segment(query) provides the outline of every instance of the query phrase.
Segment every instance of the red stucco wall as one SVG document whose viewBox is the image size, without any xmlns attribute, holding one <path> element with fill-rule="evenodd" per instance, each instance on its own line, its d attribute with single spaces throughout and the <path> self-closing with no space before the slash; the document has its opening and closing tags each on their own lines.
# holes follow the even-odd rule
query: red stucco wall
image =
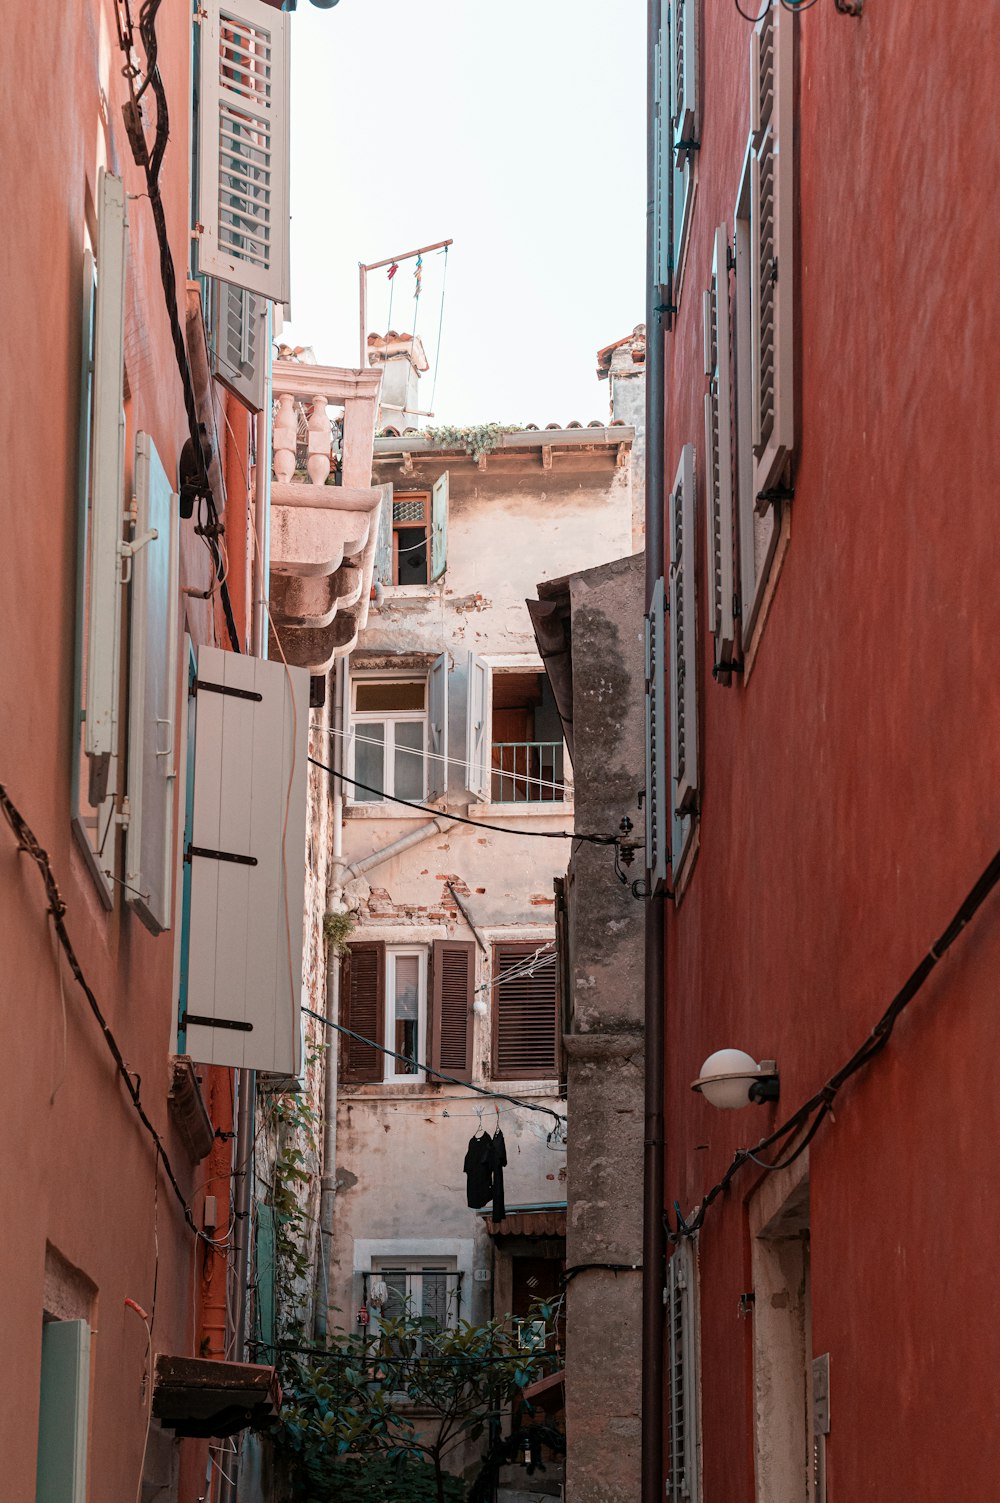
<svg viewBox="0 0 1000 1503">
<path fill-rule="evenodd" d="M 1000 10 L 967 1 L 919 10 L 867 1 L 862 21 L 839 15 L 827 0 L 797 18 L 799 371 L 797 459 L 789 545 L 749 680 L 728 689 L 713 683 L 705 611 L 702 292 L 710 276 L 712 231 L 731 216 L 746 142 L 749 28 L 732 5 L 707 0 L 701 7 L 703 116 L 692 238 L 675 328 L 666 338 L 668 484 L 682 443 L 695 441 L 698 457 L 702 792 L 699 853 L 680 907 L 667 916 L 667 1205 L 691 1209 L 741 1146 L 750 1144 L 812 1093 L 860 1042 L 1000 844 L 1000 677 L 1000 552 L 995 484 L 1000 460 L 1000 300 L 992 203 L 1000 170 L 995 104 L 1000 77 Z M 847 1088 L 812 1146 L 810 1163 L 813 1353 L 830 1352 L 832 1423 L 828 1451 L 830 1501 L 996 1497 L 1000 1456 L 995 1387 L 1000 1302 L 992 1263 L 999 1218 L 994 1190 L 1000 1117 L 995 1079 L 1000 932 L 999 891 L 927 985 L 870 1071 Z M 700 1239 L 704 1499 L 753 1499 L 752 1323 L 737 1316 L 739 1294 L 751 1288 L 747 1207 L 757 1171 L 746 1171 L 709 1213 Z M 705 1056 L 724 1045 L 779 1059 L 781 1106 L 720 1114 L 688 1090 Z"/>
<path fill-rule="evenodd" d="M 88 218 L 93 232 L 99 162 L 123 174 L 129 194 L 146 191 L 126 145 L 121 118 L 124 85 L 111 0 L 71 0 L 53 9 L 0 0 L 0 82 L 5 144 L 0 157 L 0 199 L 5 207 L 0 259 L 6 380 L 0 412 L 0 778 L 51 856 L 67 906 L 67 925 L 86 973 L 188 1193 L 200 1206 L 199 1178 L 167 1116 L 168 1057 L 177 1044 L 172 976 L 176 931 L 154 939 L 117 903 L 107 914 L 70 832 L 70 752 L 76 572 L 77 454 L 83 237 Z M 89 1495 L 96 1501 L 135 1498 L 146 1422 L 145 1330 L 123 1303 L 127 1296 L 150 1310 L 157 1287 L 153 1351 L 195 1352 L 193 1242 L 130 1105 L 79 990 L 65 973 L 66 1065 L 54 1103 L 49 1096 L 63 1073 L 63 1017 L 41 885 L 0 824 L 0 984 L 5 1090 L 0 1168 L 0 1320 L 5 1355 L 0 1380 L 0 1493 L 20 1503 L 33 1499 L 46 1242 L 95 1284 Z M 149 201 L 130 199 L 130 259 L 126 346 L 130 400 L 126 495 L 131 495 L 131 451 L 137 427 L 150 432 L 171 474 L 186 434 L 180 382 L 171 348 Z M 165 207 L 182 296 L 189 240 L 190 21 L 188 7 L 171 3 L 158 13 L 159 63 L 171 108 L 171 134 L 163 171 Z M 204 591 L 209 579 L 206 549 L 187 523 L 182 529 L 182 584 Z M 181 618 L 196 640 L 214 640 L 208 607 L 186 596 Z M 204 1445 L 188 1443 L 186 1496 L 197 1496 L 205 1477 Z"/>
</svg>

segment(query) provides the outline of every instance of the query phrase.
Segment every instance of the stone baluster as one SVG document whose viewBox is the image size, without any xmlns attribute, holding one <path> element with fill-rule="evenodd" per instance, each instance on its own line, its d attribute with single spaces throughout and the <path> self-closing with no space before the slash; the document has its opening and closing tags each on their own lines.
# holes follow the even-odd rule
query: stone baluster
<svg viewBox="0 0 1000 1503">
<path fill-rule="evenodd" d="M 324 485 L 331 470 L 332 431 L 327 409 L 328 403 L 326 395 L 318 394 L 311 398 L 308 420 L 308 451 L 307 468 L 310 482 L 314 485 Z"/>
<path fill-rule="evenodd" d="M 277 411 L 274 419 L 272 440 L 273 452 L 273 468 L 275 479 L 281 483 L 287 483 L 292 480 L 295 469 L 297 434 L 297 419 L 293 395 L 280 392 L 277 396 Z"/>
</svg>

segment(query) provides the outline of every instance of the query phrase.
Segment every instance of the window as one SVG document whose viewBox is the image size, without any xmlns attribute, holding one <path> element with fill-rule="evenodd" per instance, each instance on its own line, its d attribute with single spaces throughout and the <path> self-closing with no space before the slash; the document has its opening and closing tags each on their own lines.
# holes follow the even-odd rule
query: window
<svg viewBox="0 0 1000 1503">
<path fill-rule="evenodd" d="M 554 946 L 539 955 L 540 943 L 498 943 L 493 949 L 492 1019 L 492 1074 L 495 1079 L 523 1080 L 557 1078 L 560 1070 L 558 1012 L 556 982 L 557 972 Z"/>
<path fill-rule="evenodd" d="M 547 675 L 543 672 L 508 671 L 493 673 L 491 701 L 492 755 L 491 798 L 493 803 L 508 803 L 561 801 L 567 796 L 563 780 L 564 747 L 561 724 Z"/>
<path fill-rule="evenodd" d="M 669 555 L 671 790 L 672 823 L 671 860 L 675 885 L 693 830 L 699 802 L 698 717 L 698 667 L 695 583 L 695 498 L 694 445 L 688 444 L 683 447 L 669 501 Z"/>
<path fill-rule="evenodd" d="M 660 197 L 663 206 L 660 234 L 666 245 L 672 302 L 676 304 L 689 237 L 696 179 L 695 161 L 699 143 L 700 118 L 697 0 L 672 0 L 667 17 L 666 52 L 660 59 L 659 154 Z"/>
<path fill-rule="evenodd" d="M 437 582 L 445 572 L 446 564 L 449 499 L 449 474 L 445 472 L 435 481 L 431 491 L 394 491 L 392 486 L 384 487 L 374 570 L 375 576 L 385 586 L 426 585 Z"/>
<path fill-rule="evenodd" d="M 398 1258 L 373 1258 L 372 1275 L 363 1274 L 363 1301 L 366 1305 L 371 1285 L 378 1278 L 385 1282 L 388 1297 L 380 1313 L 380 1319 L 391 1320 L 406 1315 L 432 1321 L 436 1327 L 443 1329 L 455 1326 L 459 1317 L 462 1276 L 453 1257 L 420 1258 L 403 1256 Z"/>
<path fill-rule="evenodd" d="M 646 864 L 654 891 L 665 879 L 669 855 L 666 832 L 667 795 L 665 741 L 666 732 L 665 659 L 665 594 L 663 576 L 656 580 L 649 613 L 645 623 L 646 667 L 646 799 L 645 808 Z"/>
<path fill-rule="evenodd" d="M 735 589 L 732 463 L 730 300 L 729 287 L 729 247 L 726 226 L 719 226 L 715 235 L 711 283 L 704 298 L 705 367 L 709 390 L 705 393 L 707 578 L 708 626 L 714 641 L 714 678 L 727 686 L 732 681 L 735 645 Z"/>
<path fill-rule="evenodd" d="M 572 791 L 565 779 L 565 753 L 562 728 L 547 675 L 529 663 L 506 666 L 494 665 L 470 651 L 468 662 L 467 694 L 466 785 L 475 798 L 484 802 L 517 804 L 561 802 L 572 798 Z"/>
<path fill-rule="evenodd" d="M 118 873 L 117 795 L 119 791 L 119 678 L 122 613 L 121 560 L 126 424 L 124 401 L 124 316 L 127 215 L 122 180 L 102 171 L 99 187 L 97 263 L 89 248 L 84 253 L 82 311 L 83 315 L 78 480 L 79 489 L 72 811 L 73 827 L 106 906 L 112 907 L 114 881 Z"/>
<path fill-rule="evenodd" d="M 697 1268 L 695 1252 L 690 1240 L 684 1240 L 677 1248 L 667 1265 L 667 1434 L 668 1468 L 665 1492 L 667 1503 L 696 1503 L 700 1496 L 699 1431 L 698 1421 Z"/>
<path fill-rule="evenodd" d="M 343 1083 L 416 1082 L 425 1080 L 424 1065 L 460 1080 L 471 1080 L 473 1059 L 473 1004 L 475 981 L 475 945 L 468 941 L 435 941 L 431 947 L 391 946 L 382 941 L 360 941 L 349 946 L 341 964 L 340 1021 L 359 1037 L 342 1036 L 340 1048 L 340 1076 Z"/>
<path fill-rule="evenodd" d="M 736 393 L 736 472 L 740 566 L 741 635 L 745 655 L 757 617 L 778 539 L 781 504 L 790 497 L 790 464 L 794 442 L 794 274 L 793 63 L 791 18 L 779 4 L 768 7 L 753 31 L 751 46 L 751 127 L 734 217 L 735 299 L 734 326 Z"/>
<path fill-rule="evenodd" d="M 349 801 L 354 804 L 375 804 L 398 799 L 417 803 L 444 796 L 447 790 L 447 654 L 441 654 L 426 674 L 405 676 L 401 674 L 359 674 L 351 676 L 348 715 L 348 775 L 357 786 L 349 787 Z"/>
<path fill-rule="evenodd" d="M 397 1059 L 388 1054 L 385 1058 L 384 1079 L 424 1079 L 420 1066 L 422 1041 L 426 1031 L 426 951 L 389 949 L 386 956 L 386 1008 L 385 1033 L 389 1048 L 406 1059 Z"/>
</svg>

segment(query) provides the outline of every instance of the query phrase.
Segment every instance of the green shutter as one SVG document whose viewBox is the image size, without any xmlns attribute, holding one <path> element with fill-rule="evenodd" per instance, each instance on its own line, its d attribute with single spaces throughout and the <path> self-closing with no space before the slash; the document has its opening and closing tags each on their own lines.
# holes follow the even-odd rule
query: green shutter
<svg viewBox="0 0 1000 1503">
<path fill-rule="evenodd" d="M 35 1503 L 86 1503 L 87 1490 L 86 1479 L 90 1353 L 90 1328 L 85 1320 L 48 1322 L 43 1327 Z"/>
<path fill-rule="evenodd" d="M 275 1215 L 272 1205 L 261 1203 L 256 1206 L 256 1232 L 255 1255 L 257 1316 L 256 1320 L 258 1339 L 264 1348 L 259 1354 L 258 1361 L 273 1361 L 275 1340 L 275 1268 L 276 1260 Z"/>
<path fill-rule="evenodd" d="M 431 517 L 431 562 L 430 581 L 435 582 L 441 578 L 446 570 L 448 509 L 449 505 L 449 475 L 447 470 L 435 481 L 432 492 Z"/>
</svg>

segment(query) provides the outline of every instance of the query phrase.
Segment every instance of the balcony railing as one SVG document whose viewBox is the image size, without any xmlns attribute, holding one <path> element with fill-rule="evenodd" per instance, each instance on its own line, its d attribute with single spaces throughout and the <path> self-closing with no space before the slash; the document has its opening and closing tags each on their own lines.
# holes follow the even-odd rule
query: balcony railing
<svg viewBox="0 0 1000 1503">
<path fill-rule="evenodd" d="M 564 779 L 564 744 L 560 742 L 492 743 L 492 784 L 491 799 L 493 803 L 560 802 L 570 797 Z"/>
</svg>

